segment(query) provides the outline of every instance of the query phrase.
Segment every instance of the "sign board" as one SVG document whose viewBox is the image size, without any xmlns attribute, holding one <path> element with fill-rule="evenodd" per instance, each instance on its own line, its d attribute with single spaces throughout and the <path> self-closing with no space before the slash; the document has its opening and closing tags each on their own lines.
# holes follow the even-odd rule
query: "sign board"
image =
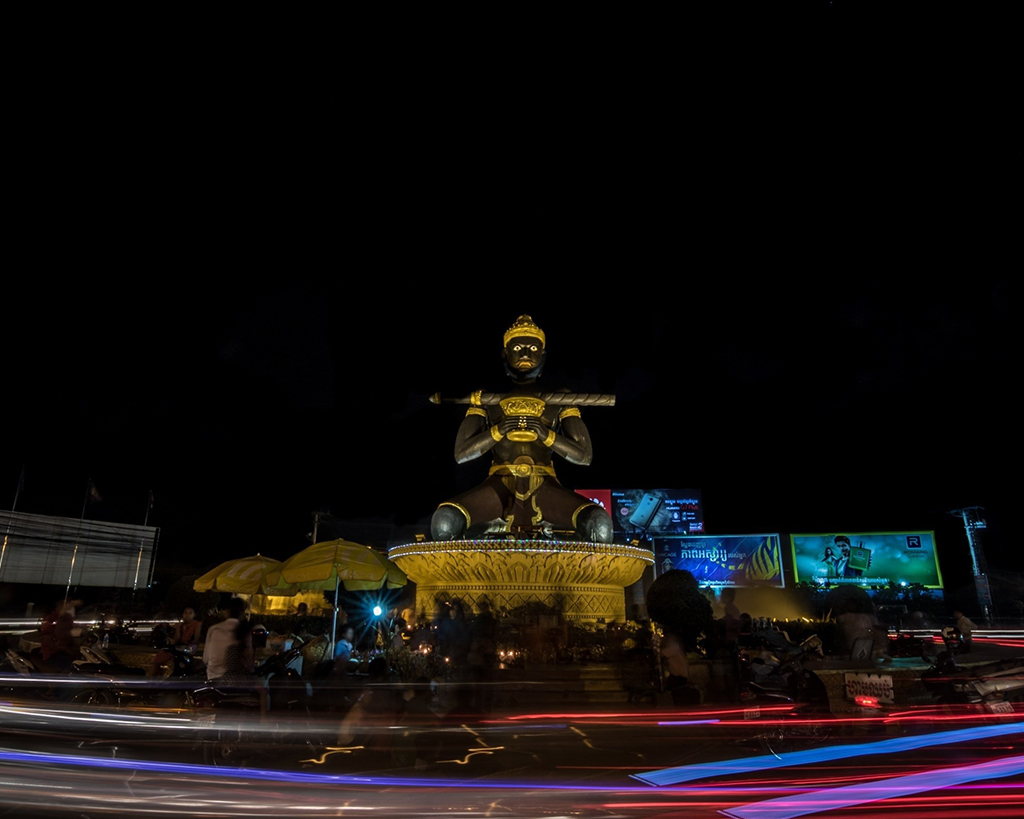
<svg viewBox="0 0 1024 819">
<path fill-rule="evenodd" d="M 942 589 L 942 580 L 937 558 L 934 532 L 872 532 L 868 533 L 836 532 L 825 534 L 790 534 L 795 582 L 809 582 L 827 585 L 852 585 L 869 587 L 916 583 L 932 589 Z"/>
<path fill-rule="evenodd" d="M 675 534 L 682 535 L 704 532 L 704 517 L 700 490 L 671 488 L 653 489 L 577 489 L 576 492 L 604 507 L 611 515 L 615 534 L 625 539 L 636 537 Z"/>
<path fill-rule="evenodd" d="M 117 588 L 146 588 L 151 583 L 159 529 L 145 526 L 0 511 L 0 582 Z"/>
<path fill-rule="evenodd" d="M 690 572 L 701 586 L 709 588 L 759 586 L 784 587 L 781 540 L 779 534 L 753 534 L 749 535 L 717 535 L 657 536 L 652 539 L 656 571 L 658 575 L 670 569 L 681 569 Z"/>
<path fill-rule="evenodd" d="M 868 696 L 876 698 L 879 703 L 888 704 L 894 703 L 894 694 L 893 677 L 889 675 L 882 675 L 870 673 L 845 673 L 845 689 L 846 697 L 851 700 L 858 696 Z"/>
</svg>

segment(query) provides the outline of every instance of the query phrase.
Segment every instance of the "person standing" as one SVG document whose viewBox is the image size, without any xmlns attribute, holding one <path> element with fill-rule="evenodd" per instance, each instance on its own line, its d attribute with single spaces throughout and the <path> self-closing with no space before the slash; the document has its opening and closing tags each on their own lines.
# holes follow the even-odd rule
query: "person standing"
<svg viewBox="0 0 1024 819">
<path fill-rule="evenodd" d="M 257 697 L 261 719 L 266 717 L 269 704 L 269 694 L 267 682 L 255 673 L 255 656 L 252 633 L 252 624 L 246 613 L 247 606 L 245 600 L 235 597 L 229 602 L 227 619 L 210 627 L 207 634 L 204 656 L 207 666 L 207 678 L 218 685 L 251 691 Z M 213 654 L 209 656 L 211 637 L 213 641 Z"/>
<path fill-rule="evenodd" d="M 225 619 L 209 627 L 205 640 L 202 658 L 206 667 L 207 679 L 213 681 L 225 676 L 228 670 L 228 648 L 237 643 L 238 628 L 246 613 L 246 601 L 238 597 L 232 597 L 227 606 Z"/>
<path fill-rule="evenodd" d="M 80 600 L 58 601 L 42 622 L 40 628 L 40 654 L 44 663 L 53 671 L 66 672 L 71 671 L 74 660 L 81 656 L 80 647 L 78 640 L 82 633 L 81 628 L 75 625 L 76 606 L 81 604 Z"/>
<path fill-rule="evenodd" d="M 663 629 L 659 650 L 663 669 L 665 690 L 670 693 L 674 705 L 682 705 L 697 704 L 698 699 L 695 695 L 695 691 L 689 687 L 689 664 L 685 646 L 680 636 L 670 629 Z"/>
<path fill-rule="evenodd" d="M 972 649 L 973 637 L 973 632 L 977 627 L 961 610 L 957 609 L 953 613 L 955 623 L 960 632 L 962 643 L 960 653 L 970 653 Z"/>
<path fill-rule="evenodd" d="M 447 665 L 447 674 L 450 682 L 451 700 L 453 713 L 465 713 L 470 707 L 471 685 L 469 679 L 468 658 L 470 642 L 470 625 L 467 619 L 463 602 L 458 598 L 453 598 L 448 605 L 449 617 L 443 621 L 439 641 L 439 649 Z"/>
<path fill-rule="evenodd" d="M 489 713 L 493 704 L 493 696 L 494 670 L 497 664 L 497 636 L 498 622 L 491 610 L 490 603 L 486 600 L 480 600 L 477 605 L 479 610 L 472 621 L 470 631 L 470 644 L 467 659 L 471 681 L 473 686 L 472 694 L 474 703 L 480 714 Z"/>
</svg>

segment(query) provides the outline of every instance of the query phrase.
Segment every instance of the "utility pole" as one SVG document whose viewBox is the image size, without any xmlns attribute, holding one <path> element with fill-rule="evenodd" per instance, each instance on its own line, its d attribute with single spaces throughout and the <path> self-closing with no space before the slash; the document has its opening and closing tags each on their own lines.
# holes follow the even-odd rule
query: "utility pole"
<svg viewBox="0 0 1024 819">
<path fill-rule="evenodd" d="M 962 519 L 964 525 L 970 553 L 977 597 L 987 624 L 991 627 L 991 622 L 993 606 L 990 588 L 987 576 L 987 567 L 983 551 L 978 534 L 978 530 L 986 528 L 987 523 L 983 515 L 984 509 L 979 506 L 972 506 L 953 510 L 949 513 Z"/>
</svg>

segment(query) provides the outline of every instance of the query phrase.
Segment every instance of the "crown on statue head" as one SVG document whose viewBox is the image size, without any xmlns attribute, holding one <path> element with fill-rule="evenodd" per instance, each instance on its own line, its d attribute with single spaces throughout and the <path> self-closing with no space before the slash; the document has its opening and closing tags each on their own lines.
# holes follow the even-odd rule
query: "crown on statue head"
<svg viewBox="0 0 1024 819">
<path fill-rule="evenodd" d="M 545 344 L 545 334 L 538 325 L 535 324 L 530 315 L 524 314 L 519 316 L 510 328 L 504 333 L 504 345 L 507 345 L 510 339 L 520 337 L 529 337 L 538 339 L 543 347 Z"/>
</svg>

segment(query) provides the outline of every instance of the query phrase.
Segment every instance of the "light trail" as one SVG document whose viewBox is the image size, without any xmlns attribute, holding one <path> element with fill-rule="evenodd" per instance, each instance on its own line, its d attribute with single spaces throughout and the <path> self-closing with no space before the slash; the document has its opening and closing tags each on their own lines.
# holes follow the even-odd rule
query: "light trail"
<svg viewBox="0 0 1024 819">
<path fill-rule="evenodd" d="M 711 763 L 669 768 L 638 774 L 630 774 L 631 777 L 655 786 L 673 785 L 715 776 L 727 776 L 821 762 L 841 760 L 868 755 L 897 753 L 952 743 L 989 738 L 1024 732 L 1024 723 L 981 726 L 909 737 L 902 737 L 854 745 L 838 745 L 777 756 L 769 755 Z"/>
<path fill-rule="evenodd" d="M 869 803 L 990 779 L 1001 778 L 1024 773 L 1024 756 L 1017 756 L 974 765 L 935 769 L 879 781 L 790 795 L 731 809 L 722 809 L 721 813 L 734 819 L 795 819 L 808 814 L 859 806 Z"/>
</svg>

